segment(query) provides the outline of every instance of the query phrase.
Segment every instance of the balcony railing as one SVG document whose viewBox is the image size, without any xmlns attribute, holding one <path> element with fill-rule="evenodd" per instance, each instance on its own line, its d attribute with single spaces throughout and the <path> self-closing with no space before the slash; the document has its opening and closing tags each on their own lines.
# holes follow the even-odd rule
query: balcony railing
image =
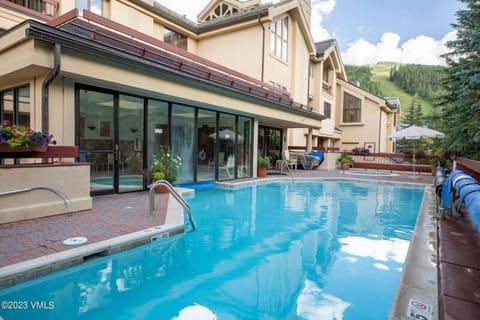
<svg viewBox="0 0 480 320">
<path fill-rule="evenodd" d="M 59 0 L 0 0 L 0 5 L 2 4 L 15 10 L 19 11 L 39 17 L 46 18 L 50 17 L 54 18 L 58 16 Z"/>
</svg>

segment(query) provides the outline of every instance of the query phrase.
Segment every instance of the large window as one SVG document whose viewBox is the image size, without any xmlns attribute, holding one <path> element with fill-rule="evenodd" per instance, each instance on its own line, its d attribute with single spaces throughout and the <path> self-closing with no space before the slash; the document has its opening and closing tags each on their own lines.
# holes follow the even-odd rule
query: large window
<svg viewBox="0 0 480 320">
<path fill-rule="evenodd" d="M 6 91 L 0 92 L 0 121 L 8 120 L 10 123 L 22 125 L 26 126 L 30 126 L 30 89 L 28 85 L 24 87 L 16 88 Z"/>
<path fill-rule="evenodd" d="M 187 50 L 187 36 L 184 35 L 176 32 L 165 27 L 164 32 L 164 37 L 163 41 L 170 44 L 174 45 L 174 46 L 182 49 Z"/>
<path fill-rule="evenodd" d="M 272 22 L 270 29 L 270 53 L 283 61 L 287 62 L 288 42 L 288 17 L 284 17 Z"/>
<path fill-rule="evenodd" d="M 331 104 L 327 102 L 324 102 L 324 116 L 330 119 L 331 117 Z"/>
<path fill-rule="evenodd" d="M 344 92 L 343 111 L 343 122 L 346 123 L 356 123 L 361 122 L 361 99 L 358 98 L 346 92 Z"/>
<path fill-rule="evenodd" d="M 195 108 L 178 104 L 172 104 L 171 127 L 171 147 L 174 155 L 180 157 L 182 165 L 180 166 L 176 183 L 185 183 L 194 181 L 194 168 L 196 156 L 195 148 L 196 144 L 194 139 L 195 137 Z"/>
<path fill-rule="evenodd" d="M 81 15 L 84 9 L 85 9 L 99 15 L 102 15 L 102 0 L 77 0 L 76 2 L 76 6 L 79 11 Z"/>
</svg>

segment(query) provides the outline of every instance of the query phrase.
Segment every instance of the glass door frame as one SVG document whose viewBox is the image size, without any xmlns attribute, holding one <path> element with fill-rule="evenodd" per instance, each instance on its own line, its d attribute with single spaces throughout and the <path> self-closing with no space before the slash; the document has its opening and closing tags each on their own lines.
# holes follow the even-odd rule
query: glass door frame
<svg viewBox="0 0 480 320">
<path fill-rule="evenodd" d="M 112 167 L 112 187 L 99 190 L 95 190 L 90 192 L 93 196 L 119 193 L 119 163 L 118 159 L 119 149 L 119 97 L 121 93 L 117 91 L 93 86 L 76 83 L 75 87 L 75 144 L 80 146 L 80 135 L 81 131 L 80 124 L 81 113 L 80 98 L 80 90 L 85 90 L 92 91 L 104 94 L 111 95 L 113 99 L 112 114 L 112 148 L 113 152 Z M 108 160 L 106 164 L 106 166 L 109 166 Z"/>
</svg>

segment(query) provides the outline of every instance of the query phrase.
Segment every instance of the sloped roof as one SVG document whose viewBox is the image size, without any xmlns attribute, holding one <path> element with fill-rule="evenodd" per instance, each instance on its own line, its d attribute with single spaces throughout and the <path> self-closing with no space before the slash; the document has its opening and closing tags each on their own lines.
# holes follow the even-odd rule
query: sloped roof
<svg viewBox="0 0 480 320">
<path fill-rule="evenodd" d="M 330 49 L 333 45 L 334 47 L 337 43 L 335 39 L 328 39 L 330 40 L 326 40 L 318 42 L 315 43 L 316 53 L 317 51 L 317 57 L 323 56 L 329 48 Z"/>
<path fill-rule="evenodd" d="M 69 18 L 58 19 L 62 22 L 57 28 L 33 21 L 26 21 L 25 24 L 29 24 L 27 31 L 27 36 L 60 44 L 66 47 L 98 56 L 127 65 L 133 66 L 155 72 L 162 76 L 180 77 L 184 79 L 190 79 L 199 84 L 206 84 L 236 93 L 245 99 L 256 99 L 258 103 L 263 102 L 275 107 L 306 116 L 313 119 L 323 120 L 323 116 L 296 102 L 290 97 L 272 86 L 225 67 L 156 39 L 88 11 L 83 11 L 83 18 L 73 15 Z"/>
</svg>

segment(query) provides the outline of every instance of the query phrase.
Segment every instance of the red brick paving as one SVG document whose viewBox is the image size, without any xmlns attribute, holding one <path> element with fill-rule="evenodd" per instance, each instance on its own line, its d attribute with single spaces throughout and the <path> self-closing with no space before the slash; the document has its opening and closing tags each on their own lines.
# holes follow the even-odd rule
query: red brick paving
<svg viewBox="0 0 480 320">
<path fill-rule="evenodd" d="M 88 238 L 88 243 L 96 242 L 131 233 L 164 224 L 165 220 L 165 212 L 167 195 L 156 195 L 157 209 L 155 215 L 149 215 L 148 192 L 133 193 L 95 197 L 93 201 L 93 208 L 90 210 L 16 222 L 0 224 L 0 267 L 40 257 L 46 255 L 70 249 L 73 247 L 62 244 L 64 240 L 71 237 L 83 236 Z"/>
</svg>

